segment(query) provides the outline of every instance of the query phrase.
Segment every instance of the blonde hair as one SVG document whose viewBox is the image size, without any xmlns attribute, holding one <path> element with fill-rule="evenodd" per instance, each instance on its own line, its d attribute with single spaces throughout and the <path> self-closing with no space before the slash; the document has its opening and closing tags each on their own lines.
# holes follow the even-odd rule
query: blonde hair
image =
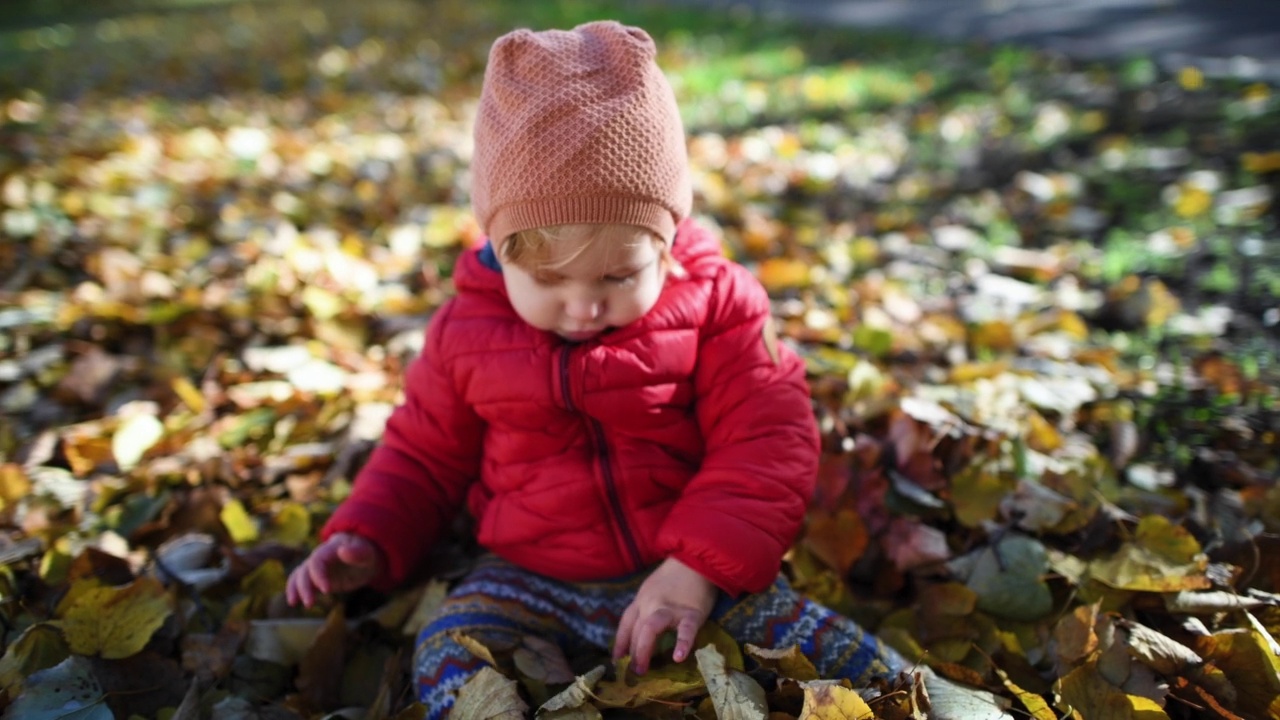
<svg viewBox="0 0 1280 720">
<path fill-rule="evenodd" d="M 619 226 L 602 224 L 578 224 L 541 227 L 519 231 L 508 236 L 501 241 L 496 249 L 503 260 L 529 272 L 559 269 L 571 263 L 611 228 Z M 641 232 L 658 245 L 662 261 L 669 267 L 679 267 L 670 251 L 670 242 L 649 230 L 636 226 L 626 226 Z M 552 243 L 566 242 L 571 239 L 580 239 L 580 245 L 567 256 L 552 263 L 551 254 Z M 626 244 L 639 244 L 635 240 Z M 606 254 L 605 263 L 609 260 Z"/>
</svg>

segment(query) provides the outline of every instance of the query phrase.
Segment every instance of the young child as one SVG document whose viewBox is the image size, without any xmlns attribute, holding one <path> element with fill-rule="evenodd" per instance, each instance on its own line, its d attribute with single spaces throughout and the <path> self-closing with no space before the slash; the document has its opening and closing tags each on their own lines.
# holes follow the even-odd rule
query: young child
<svg viewBox="0 0 1280 720">
<path fill-rule="evenodd" d="M 479 543 L 491 552 L 456 588 L 419 638 L 413 666 L 421 697 L 433 719 L 447 715 L 456 690 L 483 665 L 449 636 L 458 629 L 482 640 L 516 642 L 524 635 L 539 635 L 567 649 L 593 647 L 632 657 L 635 671 L 645 673 L 661 633 L 675 630 L 674 660 L 690 656 L 696 631 L 711 617 L 738 640 L 766 647 L 801 646 L 825 677 L 861 680 L 901 668 L 903 661 L 852 622 L 794 593 L 778 570 L 801 524 L 815 480 L 820 445 L 801 359 L 776 339 L 766 292 L 747 270 L 723 257 L 718 240 L 689 221 L 691 192 L 684 136 L 672 90 L 656 64 L 654 43 L 643 30 L 597 21 L 568 31 L 514 31 L 491 48 L 476 125 L 472 183 L 473 211 L 490 242 L 462 255 L 455 270 L 456 295 L 432 317 L 423 351 L 407 371 L 404 402 L 388 420 L 385 437 L 322 532 L 323 543 L 288 578 L 288 600 L 310 606 L 318 593 L 394 587 L 413 571 L 464 504 L 476 520 Z"/>
</svg>

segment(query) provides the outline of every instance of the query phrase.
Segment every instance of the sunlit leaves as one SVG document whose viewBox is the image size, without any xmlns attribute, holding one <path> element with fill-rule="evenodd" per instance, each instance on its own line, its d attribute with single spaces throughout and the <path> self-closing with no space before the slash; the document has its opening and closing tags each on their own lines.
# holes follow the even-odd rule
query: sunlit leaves
<svg viewBox="0 0 1280 720">
<path fill-rule="evenodd" d="M 686 116 L 699 212 L 723 232 L 725 250 L 752 267 L 772 293 L 781 335 L 804 356 L 826 448 L 814 508 L 786 567 L 800 590 L 862 621 L 947 676 L 1001 691 L 1041 719 L 1058 680 L 1056 707 L 1143 717 L 1164 691 L 1217 717 L 1274 715 L 1270 635 L 1280 574 L 1268 533 L 1280 530 L 1274 346 L 1280 278 L 1273 246 L 1275 93 L 1262 82 L 1219 84 L 1199 68 L 1166 74 L 1150 60 L 1084 66 L 1017 48 L 986 54 L 814 27 L 797 34 L 743 12 L 702 26 L 648 15 Z M 423 321 L 452 291 L 447 279 L 459 251 L 481 240 L 464 202 L 470 99 L 492 34 L 538 3 L 491 18 L 485 1 L 433 3 L 429 23 L 412 4 L 227 4 L 223 34 L 173 12 L 104 20 L 85 47 L 81 30 L 41 29 L 63 49 L 10 76 L 51 86 L 0 98 L 5 137 L 17 149 L 0 182 L 0 516 L 7 522 L 0 579 L 10 640 L 0 673 L 10 696 L 73 653 L 178 647 L 186 673 L 248 697 L 188 697 L 218 718 L 268 718 L 281 709 L 258 701 L 293 694 L 294 711 L 354 699 L 375 718 L 404 692 L 406 649 L 449 589 L 448 570 L 424 591 L 401 591 L 374 616 L 325 620 L 281 607 L 283 575 L 345 493 L 396 400 L 404 361 L 421 347 Z M 585 661 L 528 638 L 514 649 L 474 647 L 507 669 L 546 715 L 596 720 L 603 696 L 638 713 L 715 708 L 708 679 L 688 664 L 646 674 L 570 674 Z M 796 647 L 738 650 L 717 638 L 730 679 L 745 663 L 806 683 L 819 674 Z M 869 702 L 883 717 L 910 717 L 927 704 L 919 689 Z M 347 637 L 355 625 L 402 634 L 398 667 L 379 643 Z M 770 711 L 799 714 L 803 690 L 769 691 Z M 134 574 L 165 582 L 169 594 L 138 590 Z M 988 703 L 948 711 L 966 718 L 1002 711 Z M 358 647 L 336 682 L 337 647 Z M 63 104 L 58 88 L 72 86 L 89 101 Z"/>
<path fill-rule="evenodd" d="M 67 595 L 58 606 L 56 623 L 61 629 L 72 652 L 82 655 L 98 655 L 108 659 L 129 657 L 141 651 L 172 610 L 172 601 L 160 584 L 150 578 L 140 578 L 123 587 L 105 587 L 95 579 L 84 579 L 73 584 Z"/>
<path fill-rule="evenodd" d="M 812 682 L 804 685 L 804 705 L 798 720 L 872 720 L 875 716 L 871 708 L 855 691 L 831 682 Z"/>
</svg>

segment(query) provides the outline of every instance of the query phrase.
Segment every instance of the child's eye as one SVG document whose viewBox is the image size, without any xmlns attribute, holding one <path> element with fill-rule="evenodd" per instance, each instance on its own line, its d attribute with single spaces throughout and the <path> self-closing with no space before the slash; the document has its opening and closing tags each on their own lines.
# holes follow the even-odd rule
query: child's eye
<svg viewBox="0 0 1280 720">
<path fill-rule="evenodd" d="M 533 278 L 535 283 L 540 286 L 547 287 L 552 287 L 560 284 L 562 278 L 557 276 L 539 275 L 534 275 Z"/>
<path fill-rule="evenodd" d="M 625 275 L 613 275 L 605 276 L 604 280 L 609 283 L 617 285 L 629 283 L 635 279 L 638 274 L 638 272 Z"/>
</svg>

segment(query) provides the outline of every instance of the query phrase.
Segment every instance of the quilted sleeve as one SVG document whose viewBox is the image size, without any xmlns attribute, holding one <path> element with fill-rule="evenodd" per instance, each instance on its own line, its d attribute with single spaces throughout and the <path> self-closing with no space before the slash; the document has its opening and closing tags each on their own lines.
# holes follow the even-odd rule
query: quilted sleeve
<svg viewBox="0 0 1280 720">
<path fill-rule="evenodd" d="M 782 559 L 800 527 L 815 484 L 819 455 L 819 437 L 801 358 L 778 342 L 772 326 L 768 296 L 745 268 L 728 263 L 718 277 L 703 332 L 695 374 L 696 412 L 707 445 L 704 460 L 661 528 L 657 539 L 662 550 L 693 568 L 731 595 L 764 590 L 776 578 Z"/>
<path fill-rule="evenodd" d="M 442 348 L 449 323 L 450 302 L 435 314 L 428 328 L 424 349 L 406 371 L 404 401 L 389 417 L 383 439 L 357 477 L 351 496 L 342 502 L 323 529 L 322 539 L 340 531 L 358 534 L 375 542 L 389 560 L 385 575 L 372 585 L 386 591 L 401 583 L 424 558 L 457 513 L 470 483 L 478 477 L 484 423 L 461 395 L 443 364 Z"/>
</svg>

